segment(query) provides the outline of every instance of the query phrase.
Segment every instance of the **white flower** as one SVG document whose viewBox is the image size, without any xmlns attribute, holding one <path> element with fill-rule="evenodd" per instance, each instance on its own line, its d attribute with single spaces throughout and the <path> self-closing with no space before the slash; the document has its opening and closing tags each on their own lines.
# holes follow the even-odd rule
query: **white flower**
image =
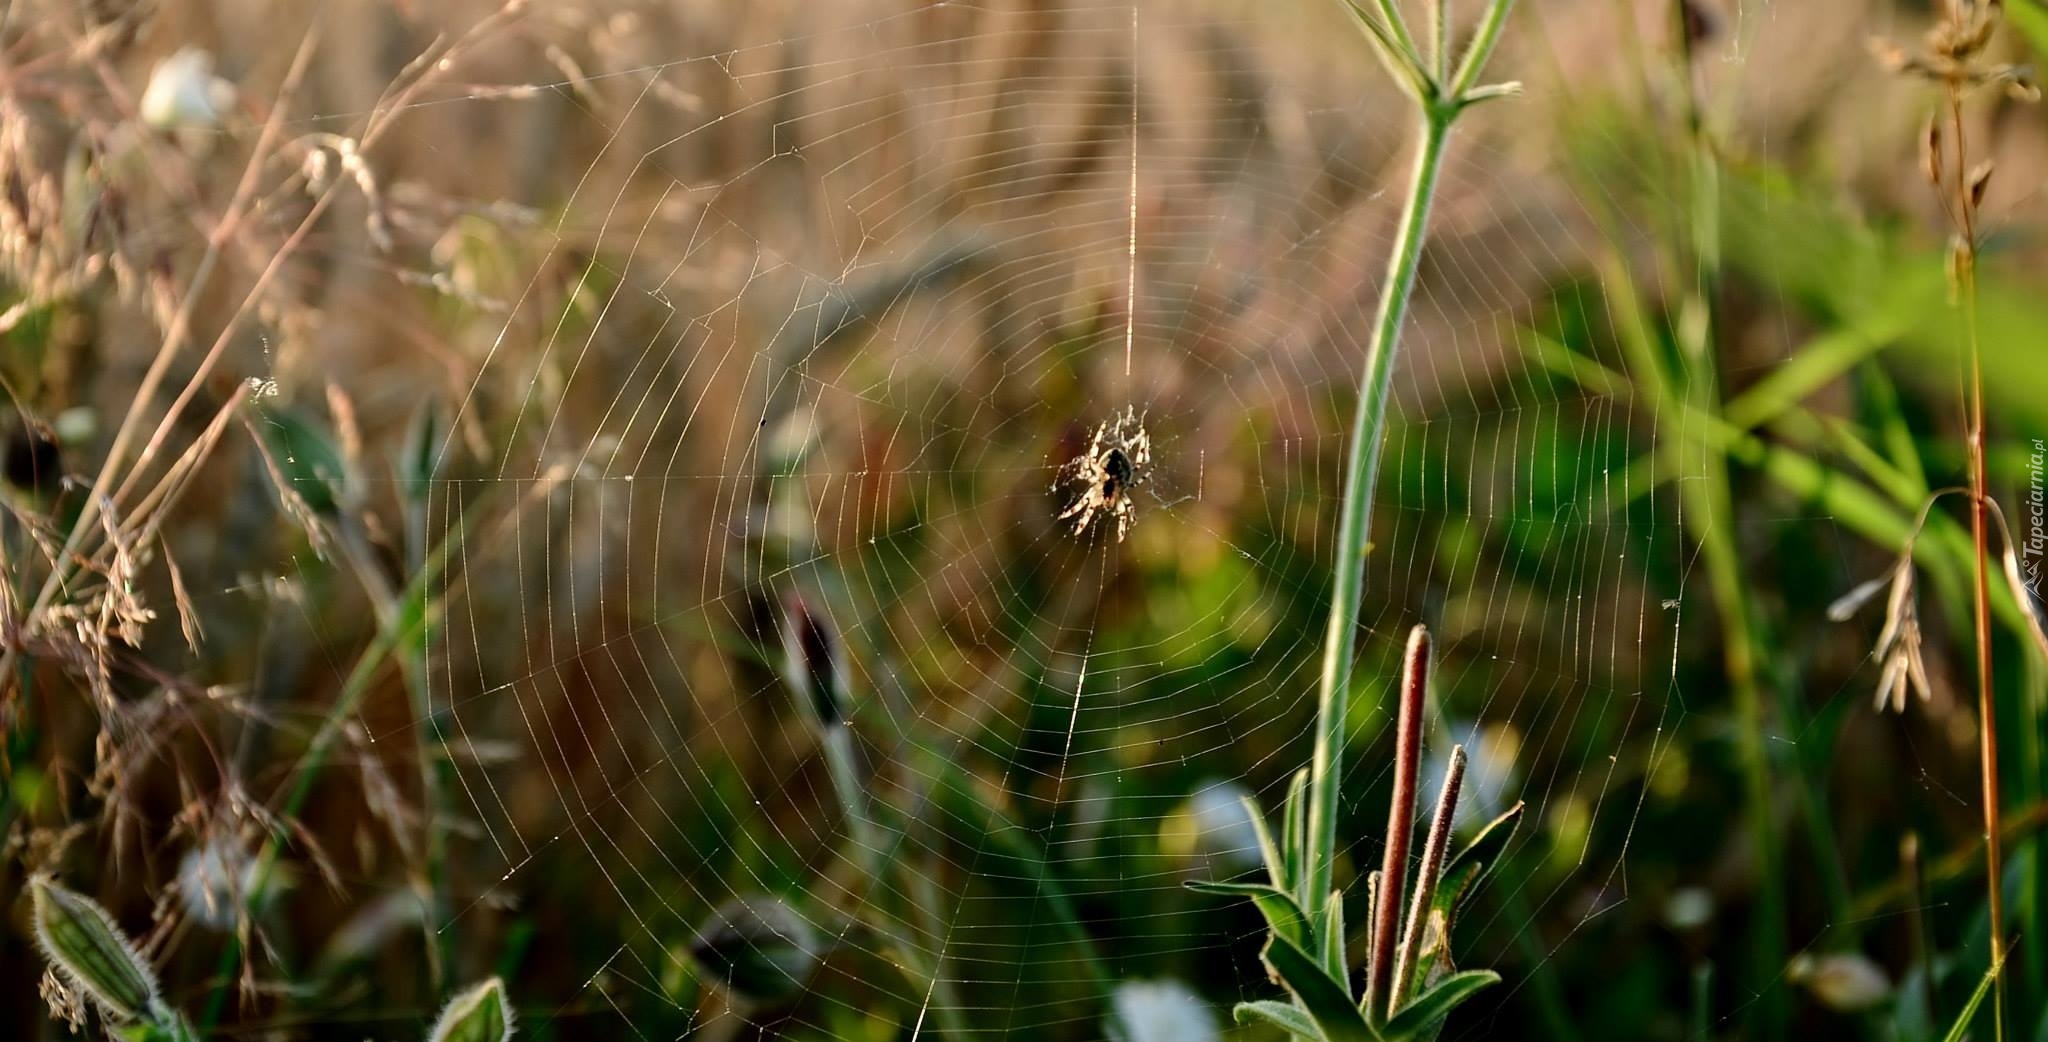
<svg viewBox="0 0 2048 1042">
<path fill-rule="evenodd" d="M 147 124 L 162 129 L 185 127 L 215 128 L 234 103 L 235 90 L 232 84 L 214 75 L 214 59 L 210 53 L 196 48 L 185 48 L 162 60 L 154 68 L 141 100 L 141 116 Z"/>
<path fill-rule="evenodd" d="M 1701 887 L 1682 887 L 1672 892 L 1665 901 L 1663 913 L 1666 924 L 1677 930 L 1690 930 L 1705 925 L 1713 916 L 1715 909 L 1714 898 L 1710 892 Z"/>
<path fill-rule="evenodd" d="M 1816 955 L 1805 953 L 1795 956 L 1787 967 L 1788 978 L 1807 987 L 1822 1004 L 1840 1012 L 1857 1012 L 1883 1003 L 1891 995 L 1891 984 L 1885 972 L 1871 960 L 1861 954 L 1851 952 Z"/>
<path fill-rule="evenodd" d="M 1175 980 L 1131 981 L 1118 985 L 1113 996 L 1113 1016 L 1108 1035 L 1116 1042 L 1220 1042 L 1221 1036 L 1210 1006 L 1184 985 Z"/>
</svg>

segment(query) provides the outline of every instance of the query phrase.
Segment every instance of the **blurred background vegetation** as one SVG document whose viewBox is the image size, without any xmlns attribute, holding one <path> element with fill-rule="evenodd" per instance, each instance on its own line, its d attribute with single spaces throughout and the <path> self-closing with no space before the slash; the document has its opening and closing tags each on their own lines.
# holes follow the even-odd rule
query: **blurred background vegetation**
<svg viewBox="0 0 2048 1042">
<path fill-rule="evenodd" d="M 1345 427 L 1413 133 L 1394 87 L 1332 3 L 1185 2 L 191 2 L 15 0 L 0 9 L 0 375 L 5 377 L 5 693 L 0 695 L 0 1033 L 63 1038 L 39 996 L 27 881 L 45 871 L 104 902 L 160 969 L 168 997 L 214 1038 L 412 1038 L 465 982 L 500 973 L 530 1038 L 1264 1038 L 1228 1022 L 1231 1002 L 1267 996 L 1256 912 L 1182 887 L 1255 867 L 1235 793 L 1273 805 L 1308 753 Z M 1457 940 L 1463 960 L 1506 975 L 1444 1038 L 1942 1038 L 1987 965 L 1965 518 L 1947 500 L 1914 545 L 1932 699 L 1876 713 L 1875 613 L 1833 622 L 1829 604 L 1892 565 L 1931 491 L 1965 481 L 1957 318 L 1947 296 L 1945 227 L 1917 155 L 1934 92 L 1871 59 L 1866 36 L 1913 42 L 1934 14 L 1919 0 L 1522 0 L 1492 69 L 1527 88 L 1460 123 L 1410 316 L 1370 553 L 1339 878 L 1374 864 L 1391 748 L 1384 705 L 1406 627 L 1426 621 L 1439 643 L 1432 749 L 1471 748 L 1473 819 L 1526 799 L 1529 819 Z M 2026 540 L 2048 421 L 2044 112 L 1993 92 L 1968 109 L 1974 150 L 1996 158 L 1981 290 L 1992 486 Z M 2000 584 L 1996 611 L 2012 959 L 2008 1038 L 2048 1039 L 2048 925 L 2039 832 L 2048 821 L 2048 673 L 2026 634 L 2030 591 Z M 1154 445 L 1129 539 L 1070 534 L 1050 484 L 1101 423 L 1133 407 Z M 1995 52 L 2022 64 L 2048 45 L 2048 6 L 2011 0 Z M 816 699 L 834 694 L 849 723 L 822 728 Z"/>
</svg>

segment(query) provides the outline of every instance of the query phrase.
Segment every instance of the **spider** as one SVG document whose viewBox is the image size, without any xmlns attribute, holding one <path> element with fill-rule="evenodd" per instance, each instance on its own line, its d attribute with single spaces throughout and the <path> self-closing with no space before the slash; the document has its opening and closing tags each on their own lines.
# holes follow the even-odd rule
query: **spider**
<svg viewBox="0 0 2048 1042">
<path fill-rule="evenodd" d="M 1129 408 L 1098 425 L 1085 452 L 1062 465 L 1052 485 L 1056 494 L 1065 486 L 1070 497 L 1056 522 L 1072 521 L 1071 534 L 1080 538 L 1099 522 L 1114 523 L 1117 541 L 1122 542 L 1136 517 L 1136 504 L 1131 490 L 1146 483 L 1151 453 L 1150 437 L 1135 409 Z"/>
</svg>

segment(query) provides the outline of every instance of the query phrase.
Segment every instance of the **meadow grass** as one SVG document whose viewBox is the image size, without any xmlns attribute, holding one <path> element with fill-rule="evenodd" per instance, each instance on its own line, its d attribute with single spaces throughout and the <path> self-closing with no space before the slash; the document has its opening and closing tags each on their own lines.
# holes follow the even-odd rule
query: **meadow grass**
<svg viewBox="0 0 2048 1042">
<path fill-rule="evenodd" d="M 1927 211 L 1882 188 L 1902 153 L 1866 129 L 1856 155 L 1827 153 L 1829 120 L 1898 121 L 1895 104 L 1858 79 L 1803 108 L 1799 90 L 1745 94 L 1729 70 L 1792 67 L 1691 0 L 1611 38 L 1539 8 L 1481 10 L 1374 0 L 1347 7 L 1385 77 L 1289 7 L 1212 36 L 1125 9 L 1047 11 L 1052 32 L 1019 32 L 1002 5 L 793 25 L 769 9 L 692 14 L 494 3 L 370 25 L 300 10 L 218 62 L 249 104 L 195 137 L 131 94 L 181 23 L 44 2 L 0 24 L 6 409 L 0 892 L 19 914 L 0 951 L 51 971 L 0 978 L 0 1028 L 38 1037 L 74 1014 L 135 1038 L 424 1036 L 519 1037 L 1064 1038 L 1150 1042 L 1138 1010 L 1190 1038 L 1647 1037 L 2033 1038 L 2048 1021 L 2042 967 L 2048 653 L 2020 559 L 2033 432 L 2048 420 L 2031 345 L 2048 318 L 2028 277 L 2028 113 L 1963 89 L 2022 86 L 2018 45 L 2048 38 L 2038 2 L 2009 0 L 2010 39 L 1973 28 L 1988 5 L 1946 4 L 1931 53 L 1884 52 L 1938 95 Z M 1103 539 L 1046 497 L 1047 469 L 1117 415 L 1146 416 L 1149 483 Z M 1499 38 L 1517 58 L 1618 51 L 1630 78 L 1535 68 L 1536 96 L 1463 119 Z M 1288 794 L 1248 868 L 1197 797 L 1215 784 Z M 1096 361 L 1170 339 L 1123 385 Z M 1148 414 L 1117 387 L 1189 384 Z M 638 444 L 604 445 L 668 398 L 672 406 Z M 1955 218 L 1955 244 L 1929 245 L 1917 229 Z M 360 59 L 369 94 L 337 86 Z M 1883 598 L 1885 622 L 1846 622 Z"/>
</svg>

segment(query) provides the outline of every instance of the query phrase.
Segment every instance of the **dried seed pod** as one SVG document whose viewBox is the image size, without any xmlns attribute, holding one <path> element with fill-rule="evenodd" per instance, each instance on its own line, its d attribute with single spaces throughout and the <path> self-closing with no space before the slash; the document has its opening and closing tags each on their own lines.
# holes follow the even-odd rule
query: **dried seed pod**
<svg viewBox="0 0 2048 1042">
<path fill-rule="evenodd" d="M 44 875 L 31 879 L 34 929 L 40 947 L 66 980 L 89 995 L 111 1019 L 122 1022 L 151 1019 L 162 1007 L 157 977 L 105 909 L 91 899 L 66 888 Z"/>
<path fill-rule="evenodd" d="M 811 925 L 782 901 L 765 897 L 738 898 L 721 905 L 698 933 L 689 951 L 702 970 L 738 997 L 762 1004 L 776 1004 L 800 994 L 819 959 L 819 947 Z"/>
<path fill-rule="evenodd" d="M 2014 100 L 2025 103 L 2034 103 L 2040 100 L 2041 92 L 2033 77 L 2032 71 L 2025 67 L 2011 67 L 2001 78 L 2007 95 Z"/>
<path fill-rule="evenodd" d="M 1970 207 L 1974 209 L 1981 205 L 1991 177 L 1994 171 L 1994 161 L 1987 159 L 1973 166 L 1966 179 L 1965 186 Z"/>
<path fill-rule="evenodd" d="M 1925 122 L 1921 140 L 1921 153 L 1923 173 L 1929 184 L 1939 188 L 1943 178 L 1943 169 L 1941 149 L 1942 139 L 1940 122 L 1931 112 Z"/>
</svg>

